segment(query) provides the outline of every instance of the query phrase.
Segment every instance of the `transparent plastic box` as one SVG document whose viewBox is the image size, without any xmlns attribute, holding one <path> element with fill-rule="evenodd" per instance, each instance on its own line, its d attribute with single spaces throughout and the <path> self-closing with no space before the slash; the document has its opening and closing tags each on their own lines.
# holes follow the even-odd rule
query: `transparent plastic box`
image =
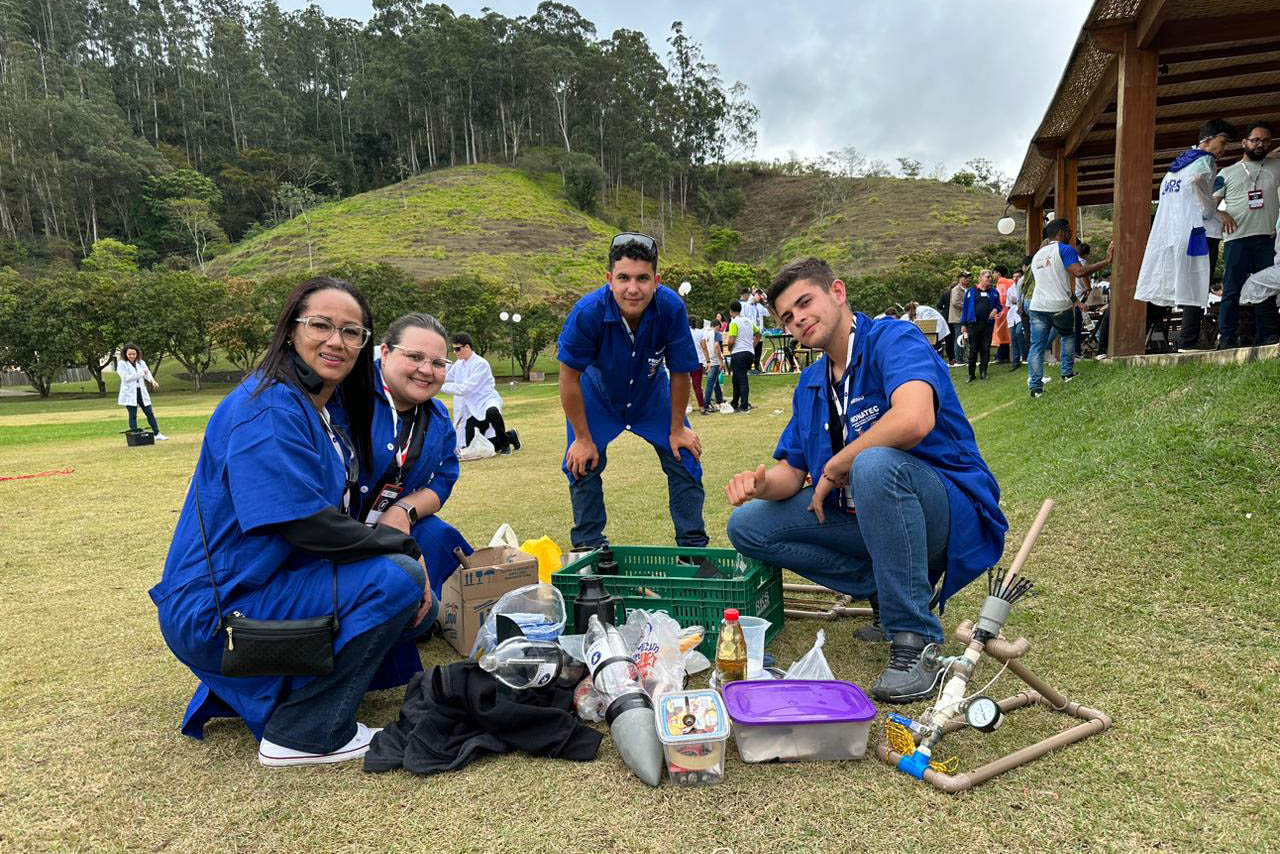
<svg viewBox="0 0 1280 854">
<path fill-rule="evenodd" d="M 733 724 L 735 738 L 740 756 L 746 762 L 859 759 L 864 756 L 871 724 L 877 714 L 876 708 L 856 684 L 838 680 L 733 681 L 724 687 L 724 705 Z"/>
<path fill-rule="evenodd" d="M 722 698 L 716 690 L 698 690 L 660 694 L 655 703 L 655 721 L 659 737 L 663 744 L 668 774 L 673 783 L 685 786 L 713 785 L 723 781 L 730 724 Z"/>
</svg>

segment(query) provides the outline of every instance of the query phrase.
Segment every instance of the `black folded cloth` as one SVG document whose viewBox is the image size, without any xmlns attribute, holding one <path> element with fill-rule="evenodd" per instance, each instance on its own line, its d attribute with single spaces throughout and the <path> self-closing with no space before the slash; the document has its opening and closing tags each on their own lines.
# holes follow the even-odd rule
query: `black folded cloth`
<svg viewBox="0 0 1280 854">
<path fill-rule="evenodd" d="M 414 774 L 427 775 L 460 769 L 479 756 L 519 751 L 536 756 L 582 761 L 595 759 L 603 736 L 573 715 L 573 690 L 553 686 L 536 690 L 511 691 L 469 659 L 416 674 L 408 684 L 399 719 L 376 734 L 364 759 L 365 772 L 381 772 L 402 768 Z"/>
</svg>

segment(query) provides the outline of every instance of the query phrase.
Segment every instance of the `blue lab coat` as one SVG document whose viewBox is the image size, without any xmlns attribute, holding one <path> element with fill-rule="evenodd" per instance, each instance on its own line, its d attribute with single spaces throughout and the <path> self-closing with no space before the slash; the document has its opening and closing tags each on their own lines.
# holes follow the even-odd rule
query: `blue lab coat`
<svg viewBox="0 0 1280 854">
<path fill-rule="evenodd" d="M 603 451 L 625 428 L 654 445 L 669 450 L 671 428 L 670 373 L 694 373 L 700 366 L 688 325 L 688 314 L 678 293 L 660 284 L 634 335 L 623 318 L 607 284 L 580 299 L 568 317 L 558 340 L 558 361 L 582 373 L 581 385 L 588 424 L 594 444 Z M 681 449 L 681 461 L 694 477 L 701 480 L 701 466 L 687 449 Z M 566 419 L 567 435 L 566 454 L 575 437 L 572 425 Z M 566 465 L 561 468 L 572 481 Z"/>
<path fill-rule="evenodd" d="M 248 618 L 275 620 L 313 618 L 333 612 L 332 563 L 293 548 L 272 526 L 341 505 L 347 466 L 332 443 L 316 410 L 302 391 L 287 383 L 274 383 L 255 397 L 258 376 L 248 378 L 220 403 L 209 422 L 193 479 L 199 488 L 200 507 L 224 614 L 238 611 Z M 196 490 L 189 488 L 159 583 L 151 591 L 163 636 L 173 653 L 201 680 L 181 725 L 183 733 L 199 739 L 210 717 L 239 715 L 259 740 L 274 707 L 312 677 L 224 677 L 220 671 L 225 635 L 218 631 L 218 619 L 196 511 Z M 351 639 L 387 621 L 419 602 L 423 594 L 416 581 L 388 557 L 381 556 L 338 566 L 340 628 L 334 643 L 336 653 Z"/>
<path fill-rule="evenodd" d="M 931 466 L 941 478 L 947 493 L 950 512 L 947 564 L 939 604 L 1000 560 L 1008 524 L 999 506 L 999 486 L 979 452 L 973 431 L 958 400 L 946 365 L 915 325 L 888 318 L 876 320 L 856 312 L 856 332 L 850 365 L 849 402 L 845 415 L 850 427 L 849 442 L 867 430 L 889 409 L 892 395 L 904 383 L 920 379 L 933 387 L 936 404 L 934 430 L 907 452 Z M 829 424 L 828 359 L 824 356 L 804 370 L 793 395 L 792 416 L 780 438 L 773 457 L 818 478 L 833 455 Z M 826 512 L 839 512 L 835 489 L 825 497 Z"/>
</svg>

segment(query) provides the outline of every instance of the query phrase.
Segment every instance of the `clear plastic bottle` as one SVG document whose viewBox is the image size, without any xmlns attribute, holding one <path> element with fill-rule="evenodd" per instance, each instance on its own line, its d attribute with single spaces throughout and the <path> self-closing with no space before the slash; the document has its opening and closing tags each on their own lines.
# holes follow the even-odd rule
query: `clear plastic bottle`
<svg viewBox="0 0 1280 854">
<path fill-rule="evenodd" d="M 722 687 L 729 682 L 747 679 L 747 651 L 745 637 L 740 624 L 738 609 L 728 607 L 725 611 L 717 643 L 715 664 L 718 684 Z"/>
<path fill-rule="evenodd" d="M 539 688 L 552 683 L 560 674 L 568 658 L 556 643 L 519 637 L 506 639 L 492 651 L 481 656 L 478 663 L 481 669 L 491 674 L 500 681 L 514 689 Z"/>
</svg>

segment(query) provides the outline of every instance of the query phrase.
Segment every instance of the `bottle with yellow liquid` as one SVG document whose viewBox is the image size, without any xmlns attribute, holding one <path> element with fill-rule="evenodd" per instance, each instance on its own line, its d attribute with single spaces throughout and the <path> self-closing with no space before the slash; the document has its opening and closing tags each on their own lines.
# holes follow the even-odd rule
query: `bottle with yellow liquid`
<svg viewBox="0 0 1280 854">
<path fill-rule="evenodd" d="M 739 609 L 729 608 L 725 610 L 717 643 L 715 664 L 718 684 L 722 687 L 729 682 L 745 680 L 747 672 L 747 651 L 745 637 L 739 621 Z"/>
</svg>

